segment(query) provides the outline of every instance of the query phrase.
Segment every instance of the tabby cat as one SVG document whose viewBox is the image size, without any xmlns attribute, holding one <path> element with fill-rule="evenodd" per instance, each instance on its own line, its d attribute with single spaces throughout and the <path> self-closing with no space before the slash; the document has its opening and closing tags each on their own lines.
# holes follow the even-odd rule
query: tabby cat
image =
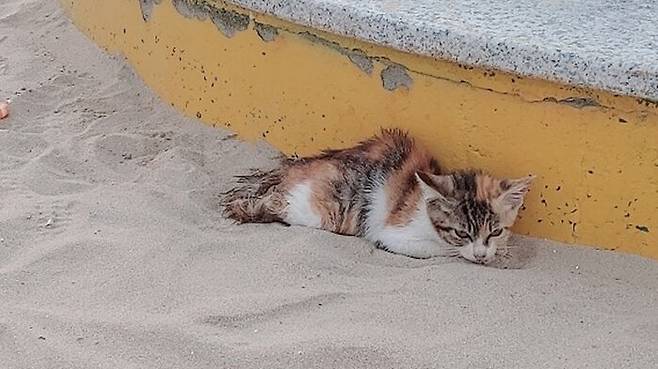
<svg viewBox="0 0 658 369">
<path fill-rule="evenodd" d="M 480 171 L 462 171 L 443 173 L 435 159 L 404 132 L 395 129 L 387 130 L 349 149 L 328 150 L 314 157 L 284 160 L 276 169 L 268 171 L 255 170 L 251 174 L 238 177 L 238 186 L 226 193 L 223 202 L 225 215 L 240 223 L 263 223 L 274 222 L 318 228 L 340 234 L 364 237 L 384 250 L 417 258 L 440 256 L 462 257 L 478 264 L 488 264 L 500 258 L 509 257 L 508 237 L 533 177 L 500 180 Z"/>
</svg>

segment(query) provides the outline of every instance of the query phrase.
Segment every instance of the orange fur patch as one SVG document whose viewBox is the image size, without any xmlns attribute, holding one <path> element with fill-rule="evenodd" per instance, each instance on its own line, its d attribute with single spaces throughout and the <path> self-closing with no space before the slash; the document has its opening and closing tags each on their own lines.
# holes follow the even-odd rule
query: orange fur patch
<svg viewBox="0 0 658 369">
<path fill-rule="evenodd" d="M 373 141 L 367 145 L 367 149 L 364 153 L 367 159 L 371 161 L 376 162 L 380 161 L 384 159 L 387 148 L 387 142 L 379 140 L 381 141 Z"/>
<path fill-rule="evenodd" d="M 340 234 L 349 235 L 355 235 L 358 230 L 358 209 L 352 209 L 345 211 L 341 211 L 341 205 L 333 196 L 333 192 L 332 183 L 343 180 L 342 175 L 334 163 L 331 159 L 323 160 L 311 161 L 305 164 L 295 166 L 290 168 L 283 183 L 283 188 L 290 190 L 294 185 L 305 182 L 308 182 L 311 188 L 311 207 L 321 219 L 321 228 L 325 230 Z"/>
<path fill-rule="evenodd" d="M 409 155 L 399 170 L 392 173 L 386 183 L 385 188 L 388 200 L 389 210 L 390 211 L 387 223 L 391 225 L 400 225 L 407 224 L 412 218 L 417 209 L 422 197 L 420 186 L 416 183 L 415 172 L 431 172 L 431 167 L 432 157 L 429 153 L 419 146 L 413 145 Z"/>
<path fill-rule="evenodd" d="M 476 199 L 482 201 L 489 201 L 497 197 L 501 194 L 500 180 L 496 179 L 485 174 L 478 174 L 476 177 Z"/>
</svg>

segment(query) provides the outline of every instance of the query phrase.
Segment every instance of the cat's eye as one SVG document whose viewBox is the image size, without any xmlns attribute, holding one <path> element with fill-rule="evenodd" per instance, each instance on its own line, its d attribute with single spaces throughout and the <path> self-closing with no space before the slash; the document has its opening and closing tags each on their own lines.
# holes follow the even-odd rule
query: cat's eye
<svg viewBox="0 0 658 369">
<path fill-rule="evenodd" d="M 499 229 L 497 229 L 490 233 L 489 237 L 497 237 L 501 235 L 503 231 L 500 227 Z"/>
<path fill-rule="evenodd" d="M 454 234 L 460 238 L 465 239 L 472 240 L 471 236 L 466 232 L 459 230 L 453 230 Z"/>
</svg>

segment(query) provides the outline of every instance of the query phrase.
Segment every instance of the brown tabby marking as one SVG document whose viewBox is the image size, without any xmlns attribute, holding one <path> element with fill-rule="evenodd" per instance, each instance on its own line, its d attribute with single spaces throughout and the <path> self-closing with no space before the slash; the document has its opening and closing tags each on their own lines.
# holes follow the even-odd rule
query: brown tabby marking
<svg viewBox="0 0 658 369">
<path fill-rule="evenodd" d="M 279 189 L 283 191 L 291 191 L 295 185 L 306 182 L 310 184 L 311 192 L 310 203 L 314 211 L 319 215 L 322 220 L 322 228 L 340 234 L 354 235 L 357 230 L 357 223 L 356 219 L 359 214 L 353 209 L 341 209 L 340 203 L 333 197 L 333 193 L 332 184 L 344 180 L 342 175 L 333 160 L 306 160 L 290 166 L 284 180 Z M 281 217 L 285 218 L 285 212 L 281 212 Z"/>
<path fill-rule="evenodd" d="M 485 174 L 479 174 L 476 178 L 476 199 L 480 201 L 490 201 L 497 197 L 501 194 L 501 181 L 497 179 L 491 177 Z"/>
<path fill-rule="evenodd" d="M 397 171 L 393 172 L 386 183 L 386 191 L 391 208 L 389 209 L 390 214 L 386 222 L 390 225 L 400 225 L 408 223 L 418 208 L 421 198 L 421 192 L 416 180 L 415 175 L 418 171 L 433 173 L 438 172 L 438 167 L 429 153 L 415 145 L 410 148 L 410 153 L 407 159 Z"/>
</svg>

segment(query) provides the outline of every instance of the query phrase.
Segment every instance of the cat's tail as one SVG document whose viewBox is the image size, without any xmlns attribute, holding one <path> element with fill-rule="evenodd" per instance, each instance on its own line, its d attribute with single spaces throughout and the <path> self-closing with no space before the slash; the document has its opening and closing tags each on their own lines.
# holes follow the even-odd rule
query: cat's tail
<svg viewBox="0 0 658 369">
<path fill-rule="evenodd" d="M 270 171 L 266 171 L 254 170 L 248 175 L 237 176 L 237 186 L 223 194 L 222 204 L 224 208 L 223 215 L 240 223 L 261 223 L 282 222 L 286 205 L 286 201 L 284 195 L 279 187 L 283 179 L 283 169 L 275 169 Z"/>
</svg>

